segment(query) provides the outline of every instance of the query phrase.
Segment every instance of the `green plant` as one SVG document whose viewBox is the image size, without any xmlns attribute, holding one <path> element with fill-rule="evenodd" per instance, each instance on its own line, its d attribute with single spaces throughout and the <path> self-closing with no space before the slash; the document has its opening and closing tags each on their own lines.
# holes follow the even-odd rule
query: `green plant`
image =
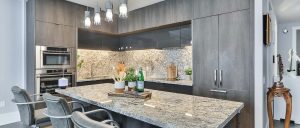
<svg viewBox="0 0 300 128">
<path fill-rule="evenodd" d="M 135 69 L 133 67 L 129 67 L 131 68 L 126 69 L 126 74 L 125 81 L 132 82 L 136 81 L 137 79 L 137 77 L 135 73 Z"/>
<path fill-rule="evenodd" d="M 84 62 L 84 60 L 79 60 L 80 56 L 81 55 L 77 55 L 77 61 L 78 59 L 77 66 L 80 70 L 81 69 Z"/>
<path fill-rule="evenodd" d="M 188 67 L 190 68 L 185 69 L 185 74 L 188 75 L 192 75 L 192 68 Z"/>
</svg>

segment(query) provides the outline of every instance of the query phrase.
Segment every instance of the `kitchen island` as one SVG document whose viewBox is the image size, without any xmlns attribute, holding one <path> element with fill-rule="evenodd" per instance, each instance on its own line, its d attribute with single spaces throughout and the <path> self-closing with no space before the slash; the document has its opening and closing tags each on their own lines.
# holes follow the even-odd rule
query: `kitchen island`
<svg viewBox="0 0 300 128">
<path fill-rule="evenodd" d="M 188 95 L 168 92 L 146 89 L 152 92 L 152 98 L 148 100 L 132 98 L 116 97 L 111 97 L 106 94 L 114 90 L 114 85 L 108 83 L 106 84 L 102 84 L 83 86 L 64 89 L 57 89 L 56 92 L 90 104 L 133 118 L 159 127 L 168 128 L 182 128 L 186 127 L 203 128 L 219 128 L 223 127 L 233 119 L 241 110 L 244 106 L 244 104 L 239 102 L 230 101 L 210 98 Z"/>
</svg>

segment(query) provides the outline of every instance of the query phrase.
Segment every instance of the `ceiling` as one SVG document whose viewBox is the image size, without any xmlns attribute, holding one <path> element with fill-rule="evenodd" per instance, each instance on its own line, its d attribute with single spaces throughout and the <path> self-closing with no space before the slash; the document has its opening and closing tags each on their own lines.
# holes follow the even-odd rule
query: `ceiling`
<svg viewBox="0 0 300 128">
<path fill-rule="evenodd" d="M 275 10 L 276 16 L 278 20 L 279 23 L 285 23 L 296 22 L 300 22 L 300 0 L 271 0 L 273 5 L 273 9 Z"/>
<path fill-rule="evenodd" d="M 128 11 L 130 11 L 151 5 L 159 2 L 163 1 L 165 0 L 128 0 Z M 91 7 L 96 7 L 98 2 L 99 2 L 99 6 L 100 6 L 102 11 L 103 10 L 105 9 L 105 1 L 107 0 L 66 0 L 68 1 L 83 5 Z M 114 13 L 117 13 L 118 11 L 118 7 L 120 0 L 111 0 L 112 4 L 113 2 Z"/>
</svg>

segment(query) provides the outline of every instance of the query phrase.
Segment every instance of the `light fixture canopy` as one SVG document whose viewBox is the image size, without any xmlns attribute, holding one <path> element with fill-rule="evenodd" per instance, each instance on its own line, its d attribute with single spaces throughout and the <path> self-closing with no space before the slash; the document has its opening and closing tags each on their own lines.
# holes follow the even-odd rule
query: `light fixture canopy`
<svg viewBox="0 0 300 128">
<path fill-rule="evenodd" d="M 87 6 L 87 11 L 85 11 L 85 16 L 84 23 L 85 27 L 90 27 L 91 25 L 90 12 L 89 10 L 88 12 L 88 8 Z"/>
<path fill-rule="evenodd" d="M 106 10 L 106 16 L 105 20 L 108 22 L 113 22 L 113 12 L 112 8 L 113 10 L 113 5 L 111 1 L 110 0 L 106 0 L 105 6 Z"/>
<path fill-rule="evenodd" d="M 101 10 L 98 3 L 97 4 L 97 5 L 95 9 L 94 20 L 94 24 L 97 25 L 101 25 L 101 13 L 100 15 L 101 11 Z"/>
<path fill-rule="evenodd" d="M 119 10 L 119 17 L 122 18 L 127 18 L 128 9 L 127 4 L 127 0 L 122 0 L 120 1 Z"/>
</svg>

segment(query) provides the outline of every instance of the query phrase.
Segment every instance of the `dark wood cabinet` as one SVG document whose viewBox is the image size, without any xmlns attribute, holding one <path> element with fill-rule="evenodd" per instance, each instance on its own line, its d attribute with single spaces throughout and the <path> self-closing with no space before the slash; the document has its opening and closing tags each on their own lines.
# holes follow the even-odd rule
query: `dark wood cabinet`
<svg viewBox="0 0 300 128">
<path fill-rule="evenodd" d="M 83 30 L 79 29 L 78 32 L 78 49 L 85 49 L 96 50 L 100 50 L 101 48 L 101 38 L 102 38 L 100 34 L 88 31 L 89 30 Z"/>
<path fill-rule="evenodd" d="M 193 17 L 194 19 L 199 18 L 215 15 L 220 14 L 236 11 L 240 10 L 247 9 L 250 7 L 250 0 L 212 0 L 193 0 L 193 10 L 194 15 Z"/>
<path fill-rule="evenodd" d="M 211 93 L 209 91 L 210 89 L 217 88 L 218 86 L 217 74 L 216 74 L 218 70 L 218 35 L 218 16 L 214 16 L 210 17 L 193 20 L 193 55 L 193 84 L 194 82 L 193 89 L 194 95 L 197 95 L 211 97 Z"/>
<path fill-rule="evenodd" d="M 180 47 L 180 27 L 172 27 L 174 28 L 170 28 L 159 30 L 157 30 L 152 33 L 154 33 L 154 37 L 155 41 L 157 44 L 156 48 L 159 49 L 169 48 L 176 47 Z"/>
<path fill-rule="evenodd" d="M 180 27 L 180 41 L 181 47 L 190 46 L 192 45 L 191 42 L 192 44 L 191 40 L 192 42 L 192 31 L 190 23 L 189 25 L 184 25 Z"/>
<path fill-rule="evenodd" d="M 118 51 L 120 46 L 120 37 L 116 35 L 114 35 L 102 34 L 101 37 L 102 37 L 101 40 L 101 49 L 104 50 Z"/>
<path fill-rule="evenodd" d="M 128 13 L 128 17 L 126 20 L 122 20 L 122 19 L 118 21 L 118 28 L 119 26 L 118 32 L 121 33 L 125 33 L 132 32 L 145 29 L 167 25 L 179 22 L 190 21 L 193 17 L 193 0 L 166 0 L 152 5 L 132 11 Z"/>
<path fill-rule="evenodd" d="M 252 70 L 251 65 L 253 63 L 253 59 L 251 55 L 253 49 L 250 39 L 250 10 L 243 10 L 234 12 L 208 17 L 193 20 L 193 91 L 194 95 L 206 96 L 211 97 L 243 102 L 245 106 L 241 114 L 241 125 L 248 128 L 253 127 L 253 109 L 251 106 L 251 96 L 250 91 Z M 221 90 L 223 92 L 217 92 Z"/>
<path fill-rule="evenodd" d="M 121 51 L 136 50 L 153 49 L 157 46 L 156 45 L 155 41 L 153 37 L 153 33 L 151 32 L 146 32 L 142 33 L 130 35 L 125 36 L 121 37 L 121 45 L 120 49 Z"/>
</svg>

